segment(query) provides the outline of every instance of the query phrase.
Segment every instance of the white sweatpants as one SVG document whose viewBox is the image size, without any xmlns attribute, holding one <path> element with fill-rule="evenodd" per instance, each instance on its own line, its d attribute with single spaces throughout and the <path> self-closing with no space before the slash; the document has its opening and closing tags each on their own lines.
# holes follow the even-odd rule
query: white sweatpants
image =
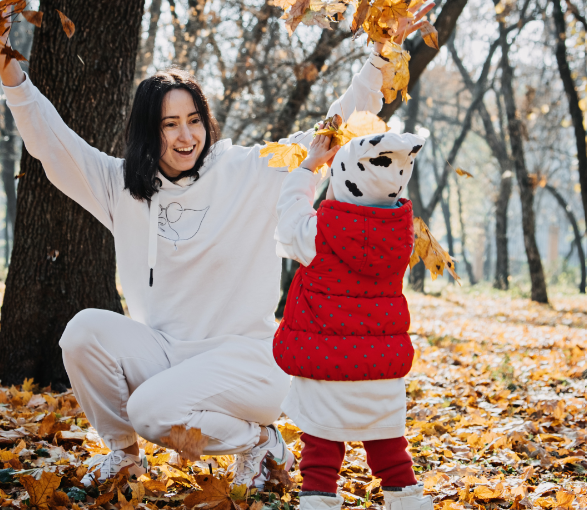
<svg viewBox="0 0 587 510">
<path fill-rule="evenodd" d="M 231 335 L 212 341 L 179 341 L 136 321 L 112 312 L 88 308 L 79 313 L 70 321 L 60 341 L 65 365 L 76 397 L 87 417 L 110 449 L 121 449 L 132 445 L 139 435 L 152 442 L 160 444 L 160 438 L 169 434 L 172 425 L 184 425 L 190 428 L 198 428 L 210 439 L 205 453 L 211 455 L 232 454 L 249 450 L 259 441 L 260 425 L 269 425 L 280 416 L 280 406 L 289 389 L 290 379 L 273 361 L 271 341 Z"/>
</svg>

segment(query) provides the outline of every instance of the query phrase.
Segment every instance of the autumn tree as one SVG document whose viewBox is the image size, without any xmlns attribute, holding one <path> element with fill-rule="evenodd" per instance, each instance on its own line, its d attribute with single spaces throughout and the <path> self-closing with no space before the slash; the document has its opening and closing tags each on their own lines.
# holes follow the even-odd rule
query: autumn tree
<svg viewBox="0 0 587 510">
<path fill-rule="evenodd" d="M 20 382 L 25 377 L 33 377 L 42 384 L 52 383 L 63 388 L 68 382 L 58 342 L 68 321 L 80 310 L 91 307 L 123 312 L 116 287 L 114 242 L 111 233 L 79 205 L 69 199 L 48 182 L 40 162 L 23 150 L 18 194 L 14 245 L 2 311 L 2 329 L 0 335 L 0 377 L 4 383 Z M 30 79 L 53 104 L 68 125 L 91 145 L 110 154 L 121 156 L 123 147 L 123 128 L 130 101 L 144 0 L 127 0 L 123 2 L 95 0 L 90 7 L 84 0 L 41 0 L 39 9 L 45 13 L 41 27 L 35 29 L 30 66 Z M 70 40 L 63 31 L 56 8 L 68 14 L 76 26 L 76 33 Z"/>
</svg>

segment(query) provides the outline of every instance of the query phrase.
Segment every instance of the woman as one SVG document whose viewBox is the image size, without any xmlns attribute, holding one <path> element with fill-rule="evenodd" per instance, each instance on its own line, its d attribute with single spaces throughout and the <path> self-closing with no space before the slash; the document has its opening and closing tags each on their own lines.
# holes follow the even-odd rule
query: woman
<svg viewBox="0 0 587 510">
<path fill-rule="evenodd" d="M 286 169 L 268 168 L 268 158 L 259 158 L 259 146 L 248 148 L 232 145 L 229 139 L 217 141 L 218 133 L 206 99 L 196 81 L 187 73 L 175 70 L 158 73 L 139 84 L 128 124 L 125 159 L 113 158 L 91 147 L 66 126 L 53 106 L 35 87 L 14 59 L 5 67 L 4 56 L 0 56 L 0 75 L 8 103 L 29 154 L 41 160 L 50 182 L 102 222 L 114 235 L 119 274 L 132 319 L 107 311 L 87 308 L 69 322 L 60 343 L 66 368 L 76 397 L 89 419 L 112 452 L 95 458 L 83 483 L 103 482 L 125 467 L 136 476 L 146 472 L 146 464 L 137 444 L 137 434 L 159 445 L 174 424 L 199 429 L 208 438 L 207 455 L 237 454 L 234 483 L 262 487 L 267 477 L 265 462 L 269 457 L 288 469 L 294 460 L 272 422 L 277 419 L 291 379 L 273 361 L 271 341 L 276 328 L 274 312 L 279 296 L 280 260 L 275 254 L 276 204 Z M 373 53 L 346 93 L 329 108 L 328 116 L 361 110 L 380 111 L 383 59 Z M 312 132 L 299 133 L 282 142 L 311 143 Z M 406 33 L 419 28 L 415 23 Z"/>
</svg>

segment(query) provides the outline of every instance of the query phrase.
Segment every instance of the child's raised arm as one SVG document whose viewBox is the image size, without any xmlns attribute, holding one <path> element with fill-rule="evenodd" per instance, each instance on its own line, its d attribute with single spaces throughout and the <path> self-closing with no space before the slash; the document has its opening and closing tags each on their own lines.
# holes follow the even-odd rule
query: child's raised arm
<svg viewBox="0 0 587 510">
<path fill-rule="evenodd" d="M 339 149 L 338 145 L 329 150 L 330 138 L 320 134 L 312 142 L 308 156 L 299 168 L 290 173 L 284 180 L 277 205 L 278 223 L 275 234 L 277 245 L 276 251 L 278 256 L 295 260 L 307 267 L 316 255 L 315 239 L 317 232 L 317 225 L 316 212 L 313 206 L 316 187 L 320 180 L 320 173 L 315 173 L 322 165 L 330 163 Z"/>
</svg>

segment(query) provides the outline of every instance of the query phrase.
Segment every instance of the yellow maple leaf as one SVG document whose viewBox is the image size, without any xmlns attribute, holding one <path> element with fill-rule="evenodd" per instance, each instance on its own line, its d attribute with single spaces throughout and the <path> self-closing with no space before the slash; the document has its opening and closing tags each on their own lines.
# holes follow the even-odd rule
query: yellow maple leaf
<svg viewBox="0 0 587 510">
<path fill-rule="evenodd" d="M 398 92 L 401 92 L 403 99 L 407 101 L 409 97 L 407 93 L 407 89 L 410 79 L 409 66 L 410 56 L 409 52 L 402 50 L 401 46 L 390 41 L 386 41 L 382 50 L 381 55 L 390 61 L 381 67 L 383 82 L 381 92 L 383 93 L 385 102 L 390 103 L 396 99 Z"/>
<path fill-rule="evenodd" d="M 439 51 L 438 37 L 438 33 L 435 27 L 431 25 L 429 21 L 423 21 L 423 24 L 420 29 L 421 34 L 424 41 L 428 46 L 433 48 Z"/>
<path fill-rule="evenodd" d="M 504 493 L 504 489 L 502 484 L 500 482 L 494 489 L 484 485 L 475 487 L 474 492 L 475 497 L 485 500 L 493 499 L 498 498 Z"/>
<path fill-rule="evenodd" d="M 28 475 L 21 476 L 19 480 L 28 492 L 30 500 L 30 506 L 42 510 L 48 510 L 49 506 L 48 501 L 53 495 L 55 491 L 60 485 L 61 478 L 55 474 L 49 471 L 43 471 L 39 480 L 35 480 L 32 476 Z"/>
<path fill-rule="evenodd" d="M 292 171 L 300 166 L 303 160 L 307 157 L 308 151 L 304 146 L 294 143 L 289 145 L 276 142 L 265 142 L 266 144 L 260 151 L 260 157 L 266 157 L 270 154 L 274 155 L 269 161 L 268 165 L 271 167 L 288 167 L 288 171 Z"/>
<path fill-rule="evenodd" d="M 410 269 L 422 259 L 426 268 L 430 271 L 432 279 L 435 280 L 438 275 L 442 275 L 445 267 L 456 281 L 460 284 L 460 279 L 454 269 L 454 262 L 450 255 L 446 252 L 432 235 L 427 226 L 421 218 L 417 217 L 414 220 L 414 235 L 415 237 L 414 250 L 410 259 Z"/>
</svg>

